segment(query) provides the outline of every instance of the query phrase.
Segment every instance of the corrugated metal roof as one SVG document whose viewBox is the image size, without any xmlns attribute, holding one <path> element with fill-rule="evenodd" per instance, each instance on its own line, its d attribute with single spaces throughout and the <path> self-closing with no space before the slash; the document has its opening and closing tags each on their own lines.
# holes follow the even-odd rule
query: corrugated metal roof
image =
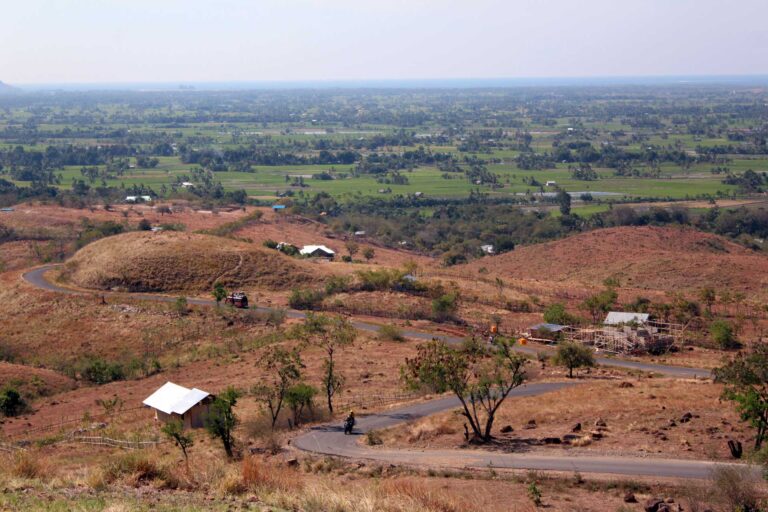
<svg viewBox="0 0 768 512">
<path fill-rule="evenodd" d="M 545 329 L 551 332 L 557 332 L 561 331 L 567 327 L 567 326 L 557 324 L 545 323 L 541 323 L 530 327 L 529 329 L 532 331 L 538 330 Z"/>
<path fill-rule="evenodd" d="M 189 389 L 171 382 L 168 382 L 143 401 L 143 404 L 161 411 L 167 414 L 183 414 L 193 407 L 202 400 L 209 396 L 209 393 L 195 388 Z"/>
<path fill-rule="evenodd" d="M 615 325 L 633 323 L 637 323 L 641 324 L 646 323 L 649 319 L 649 314 L 645 313 L 623 312 L 609 312 L 603 323 L 606 325 Z"/>
<path fill-rule="evenodd" d="M 323 245 L 306 245 L 300 250 L 300 254 L 305 255 L 314 253 L 317 250 L 321 250 L 329 254 L 335 254 L 335 252 L 329 248 Z"/>
</svg>

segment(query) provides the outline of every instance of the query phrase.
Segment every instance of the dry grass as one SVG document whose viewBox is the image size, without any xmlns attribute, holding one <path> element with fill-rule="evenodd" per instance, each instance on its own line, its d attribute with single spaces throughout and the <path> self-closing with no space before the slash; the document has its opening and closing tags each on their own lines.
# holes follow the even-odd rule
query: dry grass
<svg viewBox="0 0 768 512">
<path fill-rule="evenodd" d="M 18 451 L 10 456 L 6 467 L 10 467 L 10 473 L 15 477 L 27 479 L 35 479 L 46 480 L 50 478 L 53 473 L 53 469 L 43 454 L 36 451 Z"/>
<path fill-rule="evenodd" d="M 315 282 L 315 278 L 289 257 L 246 243 L 205 235 L 170 232 L 133 232 L 99 240 L 80 250 L 65 266 L 61 277 L 79 286 L 96 289 L 117 289 L 134 292 L 151 292 L 210 291 L 217 280 L 229 288 L 263 287 L 273 289 L 286 289 Z"/>
<path fill-rule="evenodd" d="M 272 463 L 267 463 L 255 456 L 248 456 L 242 461 L 241 472 L 241 479 L 243 484 L 247 489 L 259 491 L 260 490 L 276 490 L 284 492 L 299 492 L 304 488 L 304 483 L 299 472 L 291 469 L 285 466 Z"/>
<path fill-rule="evenodd" d="M 525 445 L 527 449 L 560 450 L 569 446 L 593 452 L 626 453 L 639 453 L 690 458 L 731 460 L 726 443 L 728 438 L 748 440 L 753 432 L 740 421 L 732 406 L 720 402 L 721 387 L 710 382 L 644 378 L 631 380 L 632 387 L 619 387 L 620 380 L 589 381 L 541 396 L 507 399 L 498 412 L 493 431 L 499 442 L 490 449 L 507 449 Z M 463 445 L 462 424 L 464 419 L 453 413 L 444 413 L 383 432 L 384 444 L 424 448 L 449 448 Z M 564 437 L 577 422 L 583 426 L 570 445 L 540 446 L 540 440 L 550 437 Z M 681 423 L 680 419 L 687 411 L 695 415 L 690 421 Z M 500 429 L 508 424 L 515 430 L 508 434 L 501 434 Z M 595 422 L 600 419 L 607 423 L 607 429 L 597 428 Z M 536 426 L 533 430 L 524 428 L 529 420 L 535 420 Z"/>
</svg>

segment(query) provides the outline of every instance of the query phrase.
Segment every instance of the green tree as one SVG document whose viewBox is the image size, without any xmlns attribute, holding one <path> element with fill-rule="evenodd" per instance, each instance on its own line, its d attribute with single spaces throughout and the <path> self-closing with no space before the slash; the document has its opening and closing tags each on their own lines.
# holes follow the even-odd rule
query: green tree
<svg viewBox="0 0 768 512">
<path fill-rule="evenodd" d="M 555 199 L 559 207 L 559 211 L 565 216 L 571 214 L 571 199 L 570 195 L 563 189 L 559 189 L 556 195 Z"/>
<path fill-rule="evenodd" d="M 458 309 L 458 293 L 454 292 L 441 295 L 432 301 L 432 308 L 433 318 L 437 321 L 444 321 L 453 317 Z"/>
<path fill-rule="evenodd" d="M 25 410 L 27 406 L 26 402 L 20 393 L 14 387 L 5 387 L 0 393 L 0 411 L 5 416 L 9 417 L 18 415 Z"/>
<path fill-rule="evenodd" d="M 240 395 L 239 391 L 230 386 L 222 393 L 215 397 L 211 405 L 205 424 L 207 430 L 212 438 L 219 438 L 222 442 L 226 454 L 229 459 L 233 458 L 233 450 L 234 442 L 233 431 L 239 421 L 234 412 L 234 408 Z"/>
<path fill-rule="evenodd" d="M 709 328 L 712 339 L 722 350 L 729 350 L 741 348 L 741 344 L 737 338 L 731 323 L 725 320 L 716 320 L 711 323 Z"/>
<path fill-rule="evenodd" d="M 712 315 L 712 308 L 716 300 L 716 293 L 714 288 L 710 287 L 703 287 L 699 292 L 699 297 L 701 301 L 705 304 L 708 315 Z"/>
<path fill-rule="evenodd" d="M 374 249 L 370 247 L 366 247 L 363 251 L 363 255 L 366 259 L 368 261 L 372 260 L 375 256 L 375 251 Z"/>
<path fill-rule="evenodd" d="M 181 449 L 185 460 L 188 462 L 188 449 L 193 446 L 193 439 L 190 435 L 185 434 L 182 421 L 178 419 L 173 419 L 164 424 L 161 431 Z"/>
<path fill-rule="evenodd" d="M 287 390 L 301 377 L 301 372 L 304 367 L 298 350 L 288 351 L 279 347 L 274 347 L 267 350 L 260 360 L 260 365 L 266 373 L 265 383 L 254 386 L 251 391 L 258 399 L 266 405 L 271 417 L 271 428 L 274 429 L 286 397 Z"/>
<path fill-rule="evenodd" d="M 610 311 L 613 306 L 616 302 L 618 295 L 614 289 L 609 288 L 595 295 L 590 297 L 583 302 L 581 306 L 591 314 L 594 323 L 598 323 L 605 314 Z"/>
<path fill-rule="evenodd" d="M 286 403 L 292 412 L 294 426 L 299 426 L 302 420 L 304 409 L 313 410 L 314 397 L 318 394 L 318 389 L 301 381 L 288 389 L 285 396 Z"/>
<path fill-rule="evenodd" d="M 322 385 L 325 393 L 329 412 L 333 414 L 333 397 L 344 387 L 345 381 L 344 376 L 336 368 L 335 356 L 338 349 L 352 345 L 356 339 L 357 331 L 346 318 L 335 316 L 308 313 L 304 323 L 298 330 L 298 336 L 306 342 L 320 347 L 325 353 L 325 359 L 323 363 Z"/>
<path fill-rule="evenodd" d="M 555 364 L 568 368 L 569 372 L 569 378 L 573 378 L 573 369 L 581 367 L 594 367 L 595 363 L 594 354 L 592 350 L 586 346 L 579 343 L 569 342 L 565 342 L 558 345 L 557 350 L 553 359 Z"/>
<path fill-rule="evenodd" d="M 359 251 L 359 245 L 357 242 L 349 240 L 345 245 L 350 257 L 354 258 L 355 254 Z"/>
<path fill-rule="evenodd" d="M 565 325 L 571 325 L 578 323 L 576 318 L 567 312 L 564 305 L 560 303 L 554 303 L 546 308 L 543 314 L 543 318 L 545 322 L 554 324 Z"/>
<path fill-rule="evenodd" d="M 715 382 L 724 383 L 723 398 L 734 402 L 742 420 L 750 423 L 757 431 L 755 439 L 755 451 L 760 449 L 768 431 L 768 344 L 756 344 L 749 353 L 739 354 L 725 365 L 714 370 Z"/>
<path fill-rule="evenodd" d="M 451 347 L 443 341 L 435 340 L 419 345 L 417 355 L 413 358 L 407 359 L 401 370 L 402 377 L 408 386 L 414 389 L 425 388 L 437 393 L 452 392 L 459 400 L 476 440 L 486 442 L 492 438 L 491 434 L 496 412 L 512 390 L 524 383 L 526 377 L 524 369 L 527 363 L 526 358 L 512 350 L 514 341 L 499 336 L 494 340 L 492 349 L 472 339 L 467 339 L 461 347 Z"/>
<path fill-rule="evenodd" d="M 219 306 L 220 302 L 225 299 L 227 295 L 227 291 L 222 283 L 217 281 L 214 285 L 212 293 L 216 301 L 217 306 Z"/>
</svg>

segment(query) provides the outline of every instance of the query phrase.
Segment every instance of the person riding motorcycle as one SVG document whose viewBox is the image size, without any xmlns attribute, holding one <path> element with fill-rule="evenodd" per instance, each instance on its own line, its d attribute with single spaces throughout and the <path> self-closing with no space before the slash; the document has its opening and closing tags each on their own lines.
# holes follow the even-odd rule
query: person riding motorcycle
<svg viewBox="0 0 768 512">
<path fill-rule="evenodd" d="M 350 412 L 344 423 L 344 433 L 347 434 L 352 434 L 352 432 L 356 422 L 354 414 L 354 411 L 350 411 Z"/>
</svg>

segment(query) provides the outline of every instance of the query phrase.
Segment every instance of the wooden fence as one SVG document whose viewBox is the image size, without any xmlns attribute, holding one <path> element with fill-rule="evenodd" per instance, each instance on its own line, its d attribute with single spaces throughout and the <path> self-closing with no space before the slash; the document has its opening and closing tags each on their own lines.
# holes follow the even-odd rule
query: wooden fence
<svg viewBox="0 0 768 512">
<path fill-rule="evenodd" d="M 114 447 L 128 449 L 140 449 L 156 447 L 165 441 L 160 440 L 138 441 L 113 439 L 101 436 L 72 436 L 64 439 L 60 442 L 72 442 L 93 445 Z"/>
</svg>

